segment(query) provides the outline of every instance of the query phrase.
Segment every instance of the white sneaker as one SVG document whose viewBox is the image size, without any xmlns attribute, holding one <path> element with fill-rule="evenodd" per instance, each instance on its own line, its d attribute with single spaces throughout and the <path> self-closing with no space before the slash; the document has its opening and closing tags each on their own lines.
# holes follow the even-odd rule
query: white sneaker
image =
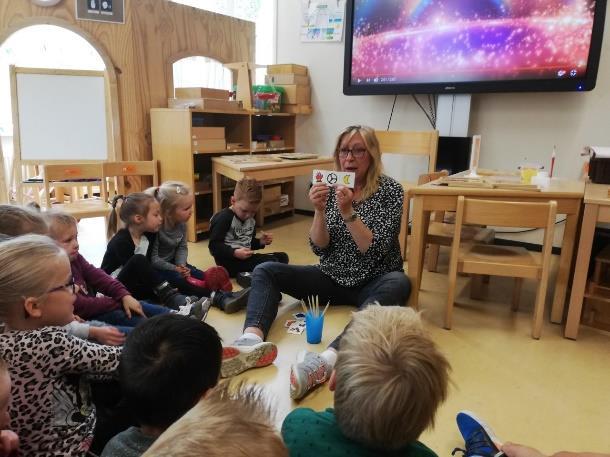
<svg viewBox="0 0 610 457">
<path fill-rule="evenodd" d="M 221 377 L 230 377 L 252 368 L 262 367 L 270 365 L 277 358 L 277 348 L 275 344 L 270 342 L 259 342 L 246 338 L 241 337 L 235 341 L 232 345 L 223 347 L 221 370 Z"/>
</svg>

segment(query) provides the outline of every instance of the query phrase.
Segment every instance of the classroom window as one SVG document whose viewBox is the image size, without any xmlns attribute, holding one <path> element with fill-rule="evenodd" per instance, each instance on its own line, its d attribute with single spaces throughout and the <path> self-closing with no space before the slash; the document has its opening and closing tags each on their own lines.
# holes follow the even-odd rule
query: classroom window
<svg viewBox="0 0 610 457">
<path fill-rule="evenodd" d="M 173 65 L 173 75 L 174 87 L 206 87 L 210 88 L 231 90 L 232 75 L 230 70 L 224 67 L 222 63 L 210 58 L 199 56 L 193 56 L 178 60 Z"/>
</svg>

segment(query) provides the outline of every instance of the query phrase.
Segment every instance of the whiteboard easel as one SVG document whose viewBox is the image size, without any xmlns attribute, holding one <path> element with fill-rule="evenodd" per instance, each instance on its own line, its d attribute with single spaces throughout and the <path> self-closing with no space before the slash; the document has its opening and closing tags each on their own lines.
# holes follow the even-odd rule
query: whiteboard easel
<svg viewBox="0 0 610 457">
<path fill-rule="evenodd" d="M 25 68 L 10 66 L 10 73 L 13 122 L 14 161 L 13 166 L 17 180 L 17 201 L 22 201 L 23 167 L 39 165 L 49 163 L 100 161 L 115 160 L 115 156 L 111 122 L 109 88 L 105 73 L 100 71 Z"/>
</svg>

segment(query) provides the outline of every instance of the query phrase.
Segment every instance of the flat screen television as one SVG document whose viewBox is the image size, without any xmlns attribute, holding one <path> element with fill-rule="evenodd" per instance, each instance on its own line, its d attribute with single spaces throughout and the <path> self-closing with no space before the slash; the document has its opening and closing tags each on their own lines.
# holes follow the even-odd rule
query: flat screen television
<svg viewBox="0 0 610 457">
<path fill-rule="evenodd" d="M 430 94 L 492 92 L 551 91 L 588 91 L 595 87 L 605 19 L 606 0 L 347 0 L 344 75 L 344 94 L 357 95 L 425 93 Z"/>
</svg>

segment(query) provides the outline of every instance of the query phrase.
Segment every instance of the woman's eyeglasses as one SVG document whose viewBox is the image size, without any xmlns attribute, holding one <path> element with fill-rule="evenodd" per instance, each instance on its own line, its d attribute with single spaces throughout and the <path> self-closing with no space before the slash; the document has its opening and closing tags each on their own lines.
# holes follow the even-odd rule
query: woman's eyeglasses
<svg viewBox="0 0 610 457">
<path fill-rule="evenodd" d="M 340 148 L 338 152 L 340 157 L 343 158 L 347 158 L 350 153 L 352 154 L 353 158 L 354 158 L 358 159 L 363 157 L 367 151 L 367 149 L 362 147 L 356 147 L 354 148 Z"/>
<path fill-rule="evenodd" d="M 69 282 L 63 285 L 58 286 L 53 288 L 49 290 L 43 294 L 41 295 L 45 295 L 54 292 L 58 291 L 65 290 L 73 294 L 75 293 L 75 283 L 73 278 L 71 278 Z"/>
</svg>

